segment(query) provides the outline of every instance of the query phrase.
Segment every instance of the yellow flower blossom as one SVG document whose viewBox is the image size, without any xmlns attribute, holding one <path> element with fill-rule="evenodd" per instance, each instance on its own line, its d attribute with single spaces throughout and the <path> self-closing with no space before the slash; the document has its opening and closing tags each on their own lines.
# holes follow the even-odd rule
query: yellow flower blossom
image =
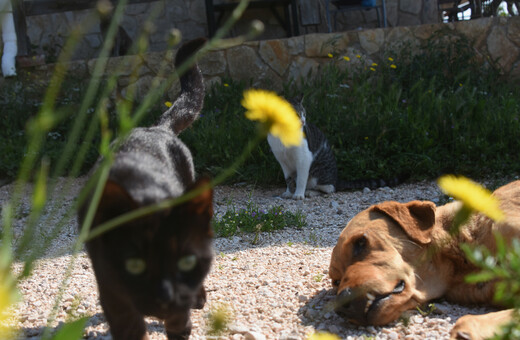
<svg viewBox="0 0 520 340">
<path fill-rule="evenodd" d="M 391 63 L 390 68 L 395 69 L 398 67 L 394 64 L 392 64 Z"/>
<path fill-rule="evenodd" d="M 438 184 L 442 191 L 447 194 L 462 202 L 465 207 L 473 211 L 478 211 L 483 213 L 487 216 L 496 221 L 500 221 L 504 219 L 504 214 L 500 209 L 498 199 L 494 196 L 488 190 L 469 179 L 462 176 L 458 177 L 451 175 L 445 175 L 438 179 Z"/>
<path fill-rule="evenodd" d="M 173 105 L 172 102 L 168 101 L 167 101 L 164 103 L 165 105 L 166 106 L 169 108 Z"/>
<path fill-rule="evenodd" d="M 388 57 L 388 59 L 391 63 L 392 62 L 395 60 L 391 57 Z"/>
<path fill-rule="evenodd" d="M 362 58 L 361 57 L 359 54 L 355 56 L 358 58 Z"/>
<path fill-rule="evenodd" d="M 229 84 L 225 83 L 223 83 L 224 88 L 225 87 L 229 87 Z"/>
<path fill-rule="evenodd" d="M 321 332 L 317 333 L 314 333 L 309 336 L 307 340 L 338 340 L 340 339 L 337 335 L 325 332 Z"/>
<path fill-rule="evenodd" d="M 303 136 L 302 131 L 302 123 L 292 105 L 284 99 L 280 97 L 273 92 L 262 90 L 251 89 L 244 92 L 244 97 L 241 103 L 247 110 L 246 117 L 251 120 L 257 120 L 265 126 L 273 136 L 278 137 L 285 146 L 297 146 L 301 144 Z"/>
<path fill-rule="evenodd" d="M 375 63 L 372 63 L 373 68 L 374 67 L 378 66 L 378 64 L 374 62 Z"/>
<path fill-rule="evenodd" d="M 370 67 L 371 72 L 372 71 L 376 71 L 376 69 L 372 67 Z"/>
<path fill-rule="evenodd" d="M 343 59 L 346 61 L 350 61 L 350 58 L 348 56 L 344 56 Z"/>
<path fill-rule="evenodd" d="M 333 54 L 329 53 L 328 52 L 328 57 L 331 58 L 333 58 Z"/>
</svg>

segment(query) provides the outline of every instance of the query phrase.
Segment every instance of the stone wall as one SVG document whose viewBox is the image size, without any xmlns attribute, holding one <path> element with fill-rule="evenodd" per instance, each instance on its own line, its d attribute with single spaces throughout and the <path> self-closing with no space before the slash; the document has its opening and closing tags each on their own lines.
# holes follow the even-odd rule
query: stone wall
<svg viewBox="0 0 520 340">
<path fill-rule="evenodd" d="M 166 49 L 166 33 L 173 28 L 179 28 L 187 39 L 208 35 L 204 0 L 161 0 L 150 3 L 128 5 L 125 10 L 125 14 L 122 25 L 132 38 L 136 37 L 148 17 L 158 8 L 158 13 L 152 20 L 156 31 L 150 36 L 150 51 L 162 51 Z M 95 57 L 99 52 L 102 42 L 102 37 L 99 27 L 99 21 L 93 10 L 82 11 L 60 13 L 49 15 L 27 17 L 28 36 L 32 46 L 32 54 L 44 54 L 48 60 L 55 60 L 70 33 L 72 27 L 78 23 L 83 23 L 86 30 L 84 39 L 79 44 L 75 59 L 89 59 Z M 417 25 L 421 24 L 438 22 L 436 0 L 386 0 L 388 23 L 389 27 Z M 266 26 L 265 33 L 257 40 L 264 40 L 285 37 L 285 33 L 269 10 L 252 10 L 246 12 L 244 16 L 231 33 L 236 35 L 244 32 L 250 21 L 255 18 L 262 20 Z M 373 28 L 378 26 L 375 10 L 342 13 L 338 15 L 337 25 L 338 31 L 352 30 L 362 28 Z M 325 0 L 319 0 L 319 23 L 315 25 L 300 26 L 300 33 L 320 33 L 328 32 L 325 11 Z"/>
<path fill-rule="evenodd" d="M 475 52 L 483 62 L 496 59 L 505 76 L 520 78 L 520 17 L 509 18 L 486 18 L 449 24 L 436 24 L 334 33 L 311 34 L 285 39 L 249 42 L 236 46 L 212 51 L 200 61 L 200 66 L 208 84 L 221 81 L 226 78 L 251 81 L 253 86 L 280 90 L 283 83 L 289 80 L 307 76 L 311 70 L 316 70 L 321 64 L 335 62 L 346 67 L 363 61 L 367 63 L 380 62 L 383 57 L 403 44 L 410 44 L 418 48 L 437 31 L 442 30 L 442 34 L 463 35 L 474 41 Z M 131 56 L 110 58 L 107 73 L 117 72 L 119 90 L 123 95 L 129 86 L 135 86 L 139 96 L 143 96 L 152 86 L 156 86 L 154 79 L 162 81 L 173 72 L 172 61 L 173 52 L 152 52 L 143 56 Z M 70 62 L 69 68 L 73 74 L 81 79 L 88 79 L 91 75 L 95 60 Z M 49 74 L 54 70 L 54 65 L 43 65 L 31 71 L 31 78 L 49 79 Z M 123 65 L 138 65 L 138 78 L 132 78 L 132 67 Z M 169 89 L 169 98 L 175 98 L 176 87 Z M 165 66 L 162 75 L 161 66 Z"/>
</svg>

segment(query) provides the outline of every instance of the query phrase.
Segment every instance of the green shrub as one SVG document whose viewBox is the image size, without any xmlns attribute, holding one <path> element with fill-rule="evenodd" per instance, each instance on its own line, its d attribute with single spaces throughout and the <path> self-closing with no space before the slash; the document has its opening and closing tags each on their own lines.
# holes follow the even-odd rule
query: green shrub
<svg viewBox="0 0 520 340">
<path fill-rule="evenodd" d="M 326 135 L 334 149 L 341 179 L 388 178 L 405 174 L 416 180 L 436 177 L 443 173 L 458 173 L 477 178 L 485 176 L 518 172 L 520 168 L 520 155 L 517 151 L 520 147 L 520 91 L 516 83 L 504 79 L 490 63 L 486 68 L 476 58 L 470 42 L 461 37 L 451 37 L 439 34 L 420 50 L 405 46 L 398 52 L 387 56 L 377 65 L 365 65 L 364 61 L 346 61 L 340 54 L 307 78 L 284 85 L 284 96 L 289 97 L 303 93 L 308 120 L 318 126 Z M 216 173 L 218 169 L 225 168 L 240 151 L 254 131 L 254 127 L 244 119 L 240 99 L 246 84 L 227 80 L 226 85 L 218 84 L 209 91 L 202 117 L 192 128 L 181 136 L 193 150 L 198 171 Z M 233 179 L 264 184 L 283 183 L 283 175 L 266 142 L 255 150 Z"/>
<path fill-rule="evenodd" d="M 270 232 L 275 230 L 279 230 L 288 227 L 302 228 L 306 225 L 305 216 L 299 211 L 294 213 L 289 211 L 284 211 L 281 206 L 272 206 L 266 210 L 259 208 L 254 202 L 248 201 L 246 208 L 237 209 L 234 205 L 230 204 L 224 215 L 219 218 L 214 219 L 213 226 L 216 235 L 226 237 L 236 235 L 243 232 L 248 233 Z"/>
<path fill-rule="evenodd" d="M 306 78 L 285 84 L 283 94 L 286 98 L 303 93 L 309 121 L 318 126 L 327 136 L 335 152 L 340 177 L 345 180 L 364 178 L 387 178 L 407 174 L 414 180 L 436 177 L 443 173 L 459 173 L 473 178 L 519 172 L 520 168 L 520 155 L 517 151 L 520 147 L 520 86 L 501 77 L 490 60 L 482 61 L 477 58 L 470 42 L 450 32 L 441 31 L 422 48 L 402 46 L 399 51 L 387 54 L 377 66 L 368 64 L 363 59 L 346 61 L 340 51 L 317 71 Z M 192 150 L 198 172 L 213 175 L 228 167 L 238 156 L 252 136 L 256 134 L 255 125 L 244 118 L 244 109 L 240 103 L 243 91 L 251 84 L 228 79 L 209 88 L 201 118 L 180 136 Z M 25 124 L 39 108 L 43 89 L 34 84 L 24 88 L 20 82 L 7 83 L 2 88 L 1 104 L 5 113 L 0 123 L 0 144 L 5 152 L 0 153 L 0 176 L 14 177 L 26 152 Z M 63 118 L 45 138 L 42 155 L 50 159 L 52 165 L 62 152 L 69 129 L 76 117 L 77 105 L 84 93 L 79 81 L 69 80 L 57 104 Z M 263 141 L 229 181 L 244 181 L 261 184 L 283 184 L 283 174 L 267 143 Z M 89 169 L 98 156 L 98 142 L 100 138 L 96 136 L 88 151 L 82 172 Z M 152 125 L 165 108 L 161 102 L 151 109 L 140 125 Z"/>
</svg>

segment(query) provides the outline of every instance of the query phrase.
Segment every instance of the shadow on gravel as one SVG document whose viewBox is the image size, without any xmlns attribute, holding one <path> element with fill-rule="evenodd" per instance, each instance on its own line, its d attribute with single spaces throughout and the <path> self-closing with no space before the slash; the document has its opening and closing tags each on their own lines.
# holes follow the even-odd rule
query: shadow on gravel
<svg viewBox="0 0 520 340">
<path fill-rule="evenodd" d="M 303 325 L 311 326 L 318 332 L 326 332 L 338 335 L 341 338 L 345 338 L 348 336 L 354 336 L 356 337 L 365 335 L 369 337 L 373 336 L 378 327 L 372 327 L 368 329 L 365 327 L 353 325 L 336 314 L 333 310 L 333 303 L 336 297 L 335 289 L 322 289 L 309 298 L 305 304 L 299 308 L 298 315 Z"/>
<path fill-rule="evenodd" d="M 93 340 L 103 340 L 112 339 L 107 325 L 100 327 L 102 324 L 106 324 L 106 320 L 103 313 L 96 313 L 88 318 L 82 339 Z M 32 340 L 40 339 L 46 327 L 40 326 L 42 327 L 26 327 L 21 329 L 21 334 L 23 339 Z M 146 324 L 149 336 L 152 334 L 158 333 L 163 335 L 158 337 L 166 337 L 165 329 L 162 322 L 154 319 L 146 318 Z M 51 334 L 55 332 L 61 328 L 64 322 L 60 322 L 56 327 L 51 328 Z"/>
</svg>

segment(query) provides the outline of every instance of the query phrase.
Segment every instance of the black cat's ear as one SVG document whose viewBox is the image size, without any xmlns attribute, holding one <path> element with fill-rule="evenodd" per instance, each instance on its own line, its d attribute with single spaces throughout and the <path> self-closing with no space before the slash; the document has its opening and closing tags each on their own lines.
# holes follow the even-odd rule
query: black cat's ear
<svg viewBox="0 0 520 340">
<path fill-rule="evenodd" d="M 195 184 L 188 189 L 187 192 L 194 190 L 202 190 L 199 194 L 184 204 L 183 205 L 184 210 L 192 214 L 208 216 L 210 220 L 213 215 L 213 191 L 210 185 L 210 180 L 207 178 L 203 178 L 198 180 Z"/>
<path fill-rule="evenodd" d="M 105 185 L 96 214 L 96 221 L 98 222 L 105 221 L 109 219 L 125 213 L 137 208 L 137 204 L 126 190 L 116 182 L 108 180 Z"/>
<path fill-rule="evenodd" d="M 186 190 L 187 193 L 193 190 L 197 190 L 199 194 L 179 206 L 173 208 L 172 215 L 175 224 L 185 224 L 190 226 L 189 230 L 200 236 L 200 237 L 213 236 L 211 225 L 211 221 L 213 214 L 213 192 L 208 179 L 202 179 L 198 181 L 191 187 Z"/>
</svg>

